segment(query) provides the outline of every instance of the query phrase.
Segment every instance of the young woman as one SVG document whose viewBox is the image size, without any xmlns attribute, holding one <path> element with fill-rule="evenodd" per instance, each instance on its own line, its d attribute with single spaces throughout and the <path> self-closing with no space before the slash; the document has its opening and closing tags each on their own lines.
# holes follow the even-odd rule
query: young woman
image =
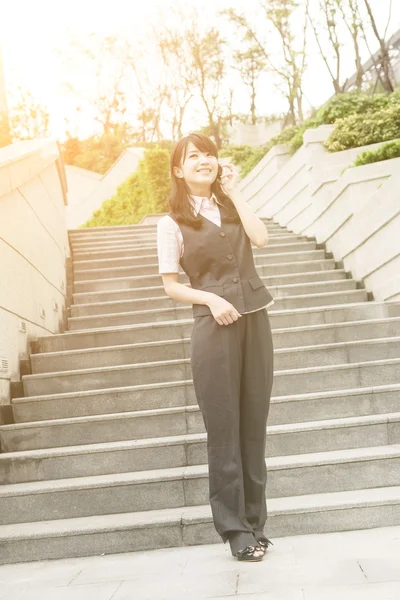
<svg viewBox="0 0 400 600">
<path fill-rule="evenodd" d="M 209 481 L 209 496 L 215 529 L 225 544 L 228 540 L 232 555 L 240 560 L 261 561 L 270 542 L 263 532 L 267 516 L 265 489 L 267 474 L 265 459 L 266 428 L 273 377 L 273 349 L 267 307 L 274 301 L 255 269 L 251 243 L 258 247 L 266 246 L 268 239 L 267 228 L 243 200 L 237 187 L 238 175 L 233 165 L 219 166 L 217 148 L 211 139 L 201 133 L 193 133 L 178 141 L 171 154 L 172 193 L 170 200 L 170 212 L 158 221 L 157 234 L 159 268 L 166 294 L 177 301 L 193 304 L 194 323 L 191 336 L 190 357 L 194 389 L 206 428 Z M 178 282 L 180 267 L 188 275 L 191 287 Z"/>
</svg>

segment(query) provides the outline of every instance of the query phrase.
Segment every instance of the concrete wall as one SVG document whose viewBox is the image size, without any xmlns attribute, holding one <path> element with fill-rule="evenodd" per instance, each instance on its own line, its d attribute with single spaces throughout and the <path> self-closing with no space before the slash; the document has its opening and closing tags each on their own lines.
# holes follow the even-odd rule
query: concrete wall
<svg viewBox="0 0 400 600">
<path fill-rule="evenodd" d="M 56 333 L 62 328 L 66 289 L 66 259 L 69 255 L 69 248 L 65 216 L 66 192 L 65 177 L 57 143 L 50 140 L 36 140 L 16 143 L 0 149 L 0 405 L 8 404 L 10 397 L 10 381 L 20 380 L 19 360 L 29 356 L 29 341 L 41 336 Z"/>
<path fill-rule="evenodd" d="M 245 198 L 258 216 L 272 218 L 276 222 L 299 234 L 314 237 L 332 253 L 337 261 L 343 260 L 345 269 L 352 272 L 353 278 L 364 282 L 366 288 L 378 300 L 400 300 L 400 205 L 398 201 L 398 192 L 400 181 L 400 158 L 349 169 L 360 152 L 381 146 L 377 144 L 336 153 L 328 153 L 322 145 L 332 129 L 329 125 L 305 132 L 303 147 L 290 158 L 282 146 L 272 150 L 240 184 Z M 281 158 L 281 164 L 277 164 L 277 152 Z"/>
<path fill-rule="evenodd" d="M 236 122 L 230 128 L 228 126 L 229 144 L 236 145 L 247 145 L 255 147 L 265 143 L 280 133 L 282 129 L 283 121 L 278 120 L 271 123 L 258 123 L 254 125 L 240 122 Z"/>
<path fill-rule="evenodd" d="M 95 210 L 99 209 L 104 201 L 112 197 L 115 193 L 119 185 L 125 181 L 129 175 L 135 172 L 144 153 L 144 148 L 127 148 L 118 159 L 103 176 L 86 170 L 68 166 L 66 168 L 69 192 L 69 200 L 67 212 L 67 223 L 68 229 L 72 229 L 77 228 L 85 223 L 92 215 Z"/>
</svg>

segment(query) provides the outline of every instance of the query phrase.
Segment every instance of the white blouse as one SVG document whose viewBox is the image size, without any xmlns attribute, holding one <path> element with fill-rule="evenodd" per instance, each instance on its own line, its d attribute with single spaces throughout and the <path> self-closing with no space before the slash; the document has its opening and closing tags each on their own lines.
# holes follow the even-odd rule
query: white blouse
<svg viewBox="0 0 400 600">
<path fill-rule="evenodd" d="M 159 268 L 159 273 L 178 273 L 182 270 L 179 262 L 183 255 L 184 249 L 183 237 L 178 224 L 168 215 L 164 215 L 157 223 L 157 248 Z M 213 194 L 210 199 L 206 197 L 192 196 L 193 200 L 191 202 L 196 214 L 200 213 L 221 228 L 221 219 L 216 197 Z M 250 312 L 255 312 L 273 304 L 273 300 L 263 307 Z"/>
</svg>

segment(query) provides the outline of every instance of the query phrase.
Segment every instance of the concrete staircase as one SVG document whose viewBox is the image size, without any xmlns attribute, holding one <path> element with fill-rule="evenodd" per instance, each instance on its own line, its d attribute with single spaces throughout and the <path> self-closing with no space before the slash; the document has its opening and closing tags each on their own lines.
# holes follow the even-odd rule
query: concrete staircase
<svg viewBox="0 0 400 600">
<path fill-rule="evenodd" d="M 22 377 L 23 397 L 13 399 L 14 424 L 1 426 L 0 563 L 7 563 L 218 542 L 208 502 L 208 480 L 205 430 L 192 387 L 189 350 L 192 321 L 191 306 L 176 303 L 165 295 L 158 269 L 156 249 L 156 225 L 70 231 L 73 255 L 73 296 L 67 333 L 42 338 L 32 344 L 31 373 Z M 264 218 L 271 236 L 267 248 L 253 248 L 258 272 L 276 299 L 270 313 L 275 349 L 275 377 L 268 429 L 266 456 L 268 471 L 267 495 L 269 516 L 266 531 L 269 537 L 394 525 L 400 522 L 400 303 L 370 302 L 366 291 L 312 240 L 294 234 Z M 180 282 L 189 282 L 182 272 Z"/>
</svg>

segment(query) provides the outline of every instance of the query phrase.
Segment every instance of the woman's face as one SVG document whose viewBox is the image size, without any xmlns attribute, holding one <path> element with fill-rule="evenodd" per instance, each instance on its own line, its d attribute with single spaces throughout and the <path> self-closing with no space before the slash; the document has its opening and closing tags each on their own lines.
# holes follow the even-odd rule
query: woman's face
<svg viewBox="0 0 400 600">
<path fill-rule="evenodd" d="M 210 193 L 212 183 L 215 181 L 218 173 L 218 159 L 209 152 L 200 152 L 192 142 L 189 142 L 186 151 L 186 155 L 181 163 L 180 167 L 175 167 L 174 172 L 176 176 L 184 179 L 190 190 L 195 195 L 202 195 Z"/>
</svg>

